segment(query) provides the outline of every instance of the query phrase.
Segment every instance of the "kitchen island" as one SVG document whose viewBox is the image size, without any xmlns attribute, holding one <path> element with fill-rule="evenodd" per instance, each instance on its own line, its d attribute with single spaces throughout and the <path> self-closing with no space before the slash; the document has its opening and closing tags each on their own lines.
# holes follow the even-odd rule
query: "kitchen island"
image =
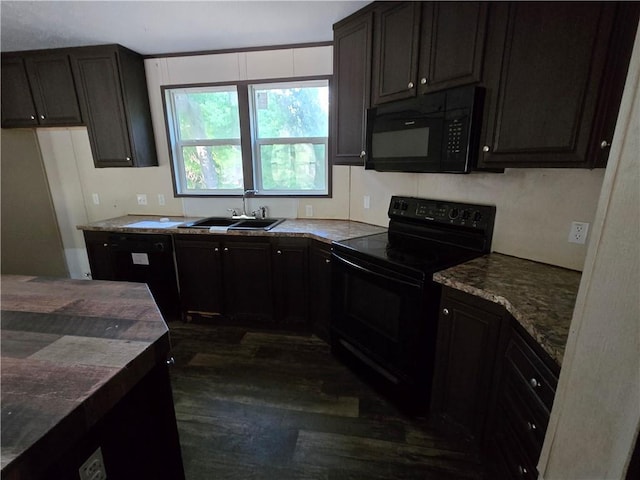
<svg viewBox="0 0 640 480">
<path fill-rule="evenodd" d="M 167 364 L 170 346 L 168 329 L 146 285 L 136 283 L 91 281 L 3 275 L 1 287 L 2 313 L 1 347 L 2 417 L 1 463 L 2 479 L 78 478 L 78 469 L 99 446 L 108 478 L 146 478 L 179 479 L 184 478 Z"/>
</svg>

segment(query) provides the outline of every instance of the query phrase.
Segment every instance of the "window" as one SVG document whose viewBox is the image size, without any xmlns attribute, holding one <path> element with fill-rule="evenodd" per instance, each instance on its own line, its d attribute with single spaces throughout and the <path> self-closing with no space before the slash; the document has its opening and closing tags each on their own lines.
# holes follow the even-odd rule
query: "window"
<svg viewBox="0 0 640 480">
<path fill-rule="evenodd" d="M 176 191 L 178 195 L 237 195 L 248 189 L 256 189 L 262 195 L 289 195 L 296 196 L 328 194 L 328 79 L 197 87 L 165 88 L 165 106 Z"/>
</svg>

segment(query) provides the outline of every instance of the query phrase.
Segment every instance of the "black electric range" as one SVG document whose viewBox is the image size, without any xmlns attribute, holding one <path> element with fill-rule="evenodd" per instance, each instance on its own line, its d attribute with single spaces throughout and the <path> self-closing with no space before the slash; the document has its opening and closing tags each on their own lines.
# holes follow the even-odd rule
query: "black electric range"
<svg viewBox="0 0 640 480">
<path fill-rule="evenodd" d="M 434 272 L 465 262 L 490 251 L 496 207 L 491 206 L 418 198 L 393 196 L 387 213 L 390 218 L 388 232 L 332 243 L 332 272 L 333 280 L 331 340 L 333 350 L 341 357 L 351 359 L 383 380 L 402 403 L 411 408 L 428 405 L 434 358 L 440 288 L 432 279 Z"/>
</svg>

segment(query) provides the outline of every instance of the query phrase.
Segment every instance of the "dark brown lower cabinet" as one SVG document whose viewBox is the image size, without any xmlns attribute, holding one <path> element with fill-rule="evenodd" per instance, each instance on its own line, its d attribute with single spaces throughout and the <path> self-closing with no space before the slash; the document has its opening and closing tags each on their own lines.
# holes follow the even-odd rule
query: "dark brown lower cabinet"
<svg viewBox="0 0 640 480">
<path fill-rule="evenodd" d="M 501 306 L 448 287 L 443 287 L 439 320 L 431 408 L 431 417 L 434 424 L 441 430 L 450 435 L 480 444 L 483 438 L 491 404 L 492 393 L 491 389 L 499 370 L 499 365 L 504 349 L 504 332 L 508 323 L 508 315 Z"/>
<path fill-rule="evenodd" d="M 329 330 L 331 315 L 331 249 L 330 245 L 319 241 L 314 241 L 311 246 L 309 252 L 309 279 L 310 285 L 309 308 L 309 319 L 314 333 L 319 337 L 329 343 Z"/>
<path fill-rule="evenodd" d="M 507 311 L 501 306 L 472 295 L 447 287 L 443 287 L 440 312 L 431 408 L 432 424 L 444 433 L 473 443 L 486 454 L 489 478 L 502 479 L 521 478 L 535 480 L 538 474 L 536 470 L 554 399 L 560 367 Z"/>
<path fill-rule="evenodd" d="M 521 478 L 534 480 L 538 478 L 537 466 L 550 416 L 558 380 L 560 368 L 539 346 L 519 324 L 514 321 L 511 328 L 508 346 L 503 362 L 504 366 L 500 381 L 496 389 L 496 406 L 491 419 L 486 442 L 490 460 L 490 466 L 498 478 Z"/>
<path fill-rule="evenodd" d="M 225 238 L 222 245 L 222 277 L 224 297 L 224 313 L 233 319 L 243 321 L 256 321 L 262 323 L 269 323 L 273 321 L 273 297 L 271 243 L 267 240 L 247 237 L 239 240 Z"/>
<path fill-rule="evenodd" d="M 180 290 L 180 299 L 183 320 L 192 320 L 194 315 L 220 315 L 223 311 L 222 277 L 221 270 L 221 245 L 219 241 L 204 235 L 176 235 L 174 239 L 176 260 Z"/>
<path fill-rule="evenodd" d="M 191 235 L 174 235 L 176 261 L 180 290 L 180 300 L 183 319 L 189 321 L 199 318 L 209 318 L 220 316 L 234 320 L 264 322 L 271 322 L 273 318 L 273 302 L 271 244 L 269 239 L 246 237 Z"/>
<path fill-rule="evenodd" d="M 309 281 L 308 240 L 304 238 L 191 235 L 174 235 L 176 259 L 180 289 L 182 316 L 187 321 L 198 319 L 204 320 L 218 317 L 217 321 L 236 321 L 262 325 L 268 327 L 306 328 L 309 316 Z"/>
<path fill-rule="evenodd" d="M 78 469 L 97 448 L 101 448 L 105 468 L 108 478 L 125 480 L 146 479 L 169 480 L 184 480 L 184 472 L 168 369 L 167 365 L 163 362 L 155 367 L 74 445 L 68 445 L 68 453 L 54 463 L 40 479 L 78 479 Z"/>
<path fill-rule="evenodd" d="M 309 280 L 308 241 L 304 238 L 290 238 L 282 237 L 273 239 L 273 278 L 275 317 L 277 323 L 287 326 L 304 326 L 308 323 L 309 293 Z"/>
</svg>

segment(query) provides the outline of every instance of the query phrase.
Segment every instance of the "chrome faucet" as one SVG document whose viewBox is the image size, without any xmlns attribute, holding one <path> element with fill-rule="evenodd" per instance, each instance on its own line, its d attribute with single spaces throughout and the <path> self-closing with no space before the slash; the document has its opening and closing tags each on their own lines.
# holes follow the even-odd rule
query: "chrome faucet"
<svg viewBox="0 0 640 480">
<path fill-rule="evenodd" d="M 247 215 L 246 208 L 246 197 L 249 195 L 254 195 L 259 192 L 257 190 L 249 189 L 251 190 L 246 190 L 243 192 L 242 201 L 242 211 L 240 216 L 238 217 L 247 218 L 255 218 L 255 216 L 252 217 Z"/>
</svg>

